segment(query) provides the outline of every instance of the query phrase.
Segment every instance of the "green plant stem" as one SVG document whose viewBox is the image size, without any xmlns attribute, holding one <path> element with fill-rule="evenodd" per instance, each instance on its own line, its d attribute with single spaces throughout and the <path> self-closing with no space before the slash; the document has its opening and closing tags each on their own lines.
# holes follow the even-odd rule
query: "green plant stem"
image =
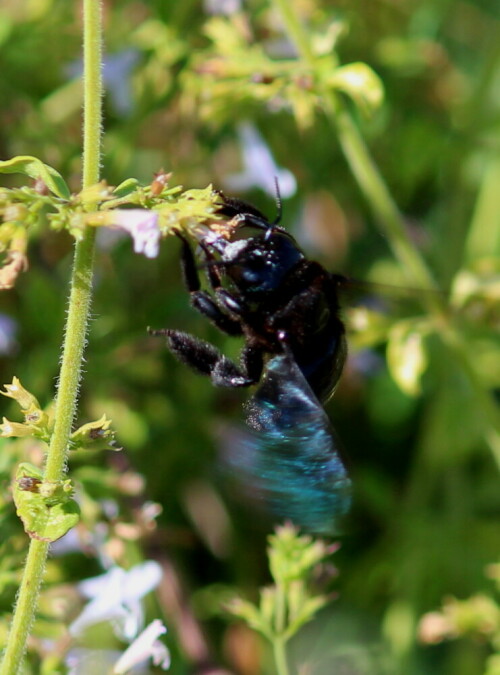
<svg viewBox="0 0 500 675">
<path fill-rule="evenodd" d="M 82 185 L 84 189 L 93 185 L 99 181 L 101 154 L 102 116 L 102 96 L 103 92 L 102 83 L 102 17 L 101 0 L 84 0 L 84 34 L 83 47 L 84 69 L 84 109 L 83 132 L 83 174 Z"/>
<path fill-rule="evenodd" d="M 410 240 L 402 217 L 387 188 L 359 132 L 350 115 L 342 105 L 337 104 L 334 120 L 338 131 L 338 138 L 349 165 L 361 189 L 372 208 L 380 226 L 392 246 L 395 255 L 408 275 L 410 283 L 429 290 L 437 290 L 437 286 L 429 270 Z"/>
<path fill-rule="evenodd" d="M 277 675 L 288 675 L 289 673 L 286 656 L 285 641 L 283 637 L 275 636 L 273 640 L 273 652 L 274 660 L 276 668 Z"/>
<path fill-rule="evenodd" d="M 30 545 L 19 593 L 14 615 L 11 626 L 8 640 L 0 670 L 1 675 L 15 675 L 20 667 L 30 629 L 34 619 L 34 609 L 37 604 L 39 589 L 42 581 L 49 544 L 45 542 L 32 539 Z"/>
<path fill-rule="evenodd" d="M 336 128 L 340 144 L 349 166 L 374 214 L 383 233 L 387 238 L 395 256 L 409 276 L 410 283 L 423 289 L 436 290 L 437 285 L 431 273 L 408 235 L 403 218 L 392 198 L 383 178 L 378 170 L 358 129 L 343 102 L 331 90 L 323 89 L 323 99 L 332 122 Z M 492 450 L 495 461 L 500 469 L 500 453 L 499 446 L 500 422 L 498 409 L 493 399 L 482 385 L 470 353 L 459 332 L 453 325 L 445 309 L 444 302 L 439 293 L 421 293 L 421 301 L 433 315 L 437 329 L 445 342 L 468 377 L 469 383 L 481 405 L 487 423 L 485 431 L 485 438 Z M 273 0 L 283 19 L 286 29 L 304 62 L 315 72 L 316 68 L 315 58 L 306 32 L 295 12 L 293 0 Z"/>
<path fill-rule="evenodd" d="M 276 605 L 274 627 L 274 633 L 272 642 L 274 661 L 276 665 L 276 672 L 280 675 L 288 675 L 288 667 L 286 659 L 286 640 L 285 636 L 287 599 L 288 595 L 288 588 L 283 584 L 277 582 L 276 591 Z"/>
<path fill-rule="evenodd" d="M 91 296 L 92 271 L 95 229 L 88 228 L 83 237 L 75 246 L 75 255 L 63 352 L 55 411 L 55 423 L 45 468 L 44 480 L 56 481 L 62 478 L 76 405 L 90 304 Z"/>
<path fill-rule="evenodd" d="M 89 227 L 75 246 L 75 253 L 61 367 L 56 401 L 54 430 L 47 455 L 44 477 L 45 481 L 59 481 L 64 474 L 70 437 L 76 406 L 91 298 L 95 230 Z M 98 182 L 101 150 L 101 108 L 102 90 L 101 67 L 101 0 L 84 0 L 84 121 L 83 188 Z M 0 668 L 0 675 L 15 675 L 20 669 L 30 628 L 33 622 L 50 543 L 32 539 L 30 545 L 14 615 L 2 664 Z"/>
<path fill-rule="evenodd" d="M 272 642 L 274 659 L 276 667 L 276 671 L 278 675 L 288 675 L 289 672 L 287 663 L 286 652 L 286 639 L 284 636 L 286 624 L 286 613 L 288 589 L 283 583 L 277 583 L 276 607 L 274 633 Z"/>
</svg>

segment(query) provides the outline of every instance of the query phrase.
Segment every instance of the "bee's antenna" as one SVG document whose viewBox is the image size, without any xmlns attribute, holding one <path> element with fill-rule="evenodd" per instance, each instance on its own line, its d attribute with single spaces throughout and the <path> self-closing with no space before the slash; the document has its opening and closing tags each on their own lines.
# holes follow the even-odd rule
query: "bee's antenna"
<svg viewBox="0 0 500 675">
<path fill-rule="evenodd" d="M 283 209 L 282 208 L 282 200 L 279 186 L 278 177 L 274 176 L 275 189 L 276 193 L 276 201 L 277 213 L 274 222 L 271 224 L 274 226 L 278 225 L 281 222 Z"/>
</svg>

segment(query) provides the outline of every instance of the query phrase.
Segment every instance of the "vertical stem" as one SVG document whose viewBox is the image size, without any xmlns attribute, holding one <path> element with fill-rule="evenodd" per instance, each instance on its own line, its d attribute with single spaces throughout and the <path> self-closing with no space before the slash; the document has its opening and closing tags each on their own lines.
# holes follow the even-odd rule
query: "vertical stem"
<svg viewBox="0 0 500 675">
<path fill-rule="evenodd" d="M 334 119 L 338 132 L 339 142 L 353 174 L 372 208 L 382 230 L 387 237 L 393 249 L 395 256 L 400 262 L 411 278 L 411 283 L 427 289 L 436 289 L 433 277 L 419 254 L 409 239 L 403 219 L 358 130 L 347 110 L 343 106 L 337 105 Z"/>
<path fill-rule="evenodd" d="M 67 455 L 68 443 L 76 407 L 77 398 L 91 297 L 92 272 L 95 228 L 87 228 L 83 237 L 75 246 L 75 253 L 65 337 L 54 416 L 55 422 L 45 468 L 44 479 L 48 481 L 59 481 L 63 474 Z"/>
<path fill-rule="evenodd" d="M 274 633 L 272 642 L 274 659 L 276 667 L 276 671 L 278 675 L 288 675 L 289 672 L 286 657 L 286 641 L 284 637 L 284 633 L 286 624 L 287 598 L 288 589 L 283 583 L 277 582 L 277 590 Z"/>
<path fill-rule="evenodd" d="M 289 671 L 286 658 L 285 642 L 282 637 L 275 636 L 273 639 L 273 653 L 276 669 L 277 675 L 288 675 Z"/>
<path fill-rule="evenodd" d="M 59 481 L 64 474 L 69 440 L 76 406 L 91 298 L 92 274 L 95 232 L 93 228 L 87 228 L 82 237 L 75 245 L 75 254 L 63 351 L 55 410 L 55 425 L 48 452 L 44 476 L 45 481 Z M 83 188 L 98 182 L 101 150 L 101 106 L 102 90 L 101 67 L 101 42 L 102 36 L 100 0 L 84 0 L 84 97 Z M 0 669 L 0 675 L 15 675 L 20 669 L 30 629 L 35 617 L 39 591 L 42 581 L 49 544 L 32 538 L 30 545 L 17 602 L 4 656 Z"/>
<path fill-rule="evenodd" d="M 48 542 L 44 542 L 32 539 L 30 545 L 16 606 L 3 659 L 0 669 L 0 675 L 15 675 L 20 669 L 28 635 L 35 617 L 35 611 L 39 590 L 42 580 L 49 546 Z"/>
<path fill-rule="evenodd" d="M 84 69 L 84 110 L 83 133 L 83 174 L 82 187 L 86 188 L 98 182 L 101 157 L 102 113 L 102 75 L 101 71 L 102 57 L 102 15 L 101 0 L 84 0 L 84 32 L 83 47 Z"/>
</svg>

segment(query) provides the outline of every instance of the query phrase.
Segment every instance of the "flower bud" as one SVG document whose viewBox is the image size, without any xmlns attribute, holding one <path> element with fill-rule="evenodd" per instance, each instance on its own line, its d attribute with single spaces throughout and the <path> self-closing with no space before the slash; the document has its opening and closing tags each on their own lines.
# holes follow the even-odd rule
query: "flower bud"
<svg viewBox="0 0 500 675">
<path fill-rule="evenodd" d="M 0 426 L 0 437 L 18 437 L 29 436 L 33 434 L 33 430 L 29 426 L 25 424 L 12 422 L 4 417 L 3 422 Z"/>
<path fill-rule="evenodd" d="M 90 450 L 122 450 L 117 445 L 115 439 L 115 431 L 109 427 L 112 423 L 104 414 L 100 419 L 83 425 L 74 432 L 71 436 L 72 449 L 77 449 L 82 448 Z"/>
<path fill-rule="evenodd" d="M 20 381 L 17 377 L 13 377 L 12 384 L 3 385 L 5 386 L 5 391 L 0 391 L 0 394 L 14 399 L 20 406 L 23 412 L 27 413 L 36 410 L 40 410 L 40 405 L 37 399 L 21 385 Z"/>
</svg>

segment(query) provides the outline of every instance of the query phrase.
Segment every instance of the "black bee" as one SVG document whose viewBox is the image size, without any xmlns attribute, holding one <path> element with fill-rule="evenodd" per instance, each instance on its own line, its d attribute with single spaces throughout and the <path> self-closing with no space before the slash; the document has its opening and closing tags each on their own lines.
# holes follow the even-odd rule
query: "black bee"
<svg viewBox="0 0 500 675">
<path fill-rule="evenodd" d="M 332 396 L 341 374 L 347 354 L 344 326 L 339 316 L 338 287 L 345 278 L 327 272 L 319 263 L 308 260 L 293 237 L 275 221 L 271 223 L 254 207 L 239 200 L 223 197 L 224 202 L 219 212 L 230 219 L 230 237 L 226 238 L 211 232 L 200 241 L 203 260 L 213 295 L 201 289 L 196 260 L 187 239 L 178 232 L 182 245 L 182 270 L 192 305 L 222 331 L 232 336 L 243 336 L 245 341 L 238 364 L 230 360 L 212 345 L 189 334 L 171 329 L 152 331 L 155 335 L 166 335 L 168 347 L 176 357 L 199 373 L 209 376 L 215 386 L 244 387 L 259 385 L 246 407 L 246 428 L 226 438 L 227 461 L 243 479 L 240 483 L 267 503 L 276 515 L 290 520 L 310 531 L 334 532 L 338 518 L 350 507 L 350 481 L 337 449 L 333 431 L 322 405 Z"/>
</svg>

